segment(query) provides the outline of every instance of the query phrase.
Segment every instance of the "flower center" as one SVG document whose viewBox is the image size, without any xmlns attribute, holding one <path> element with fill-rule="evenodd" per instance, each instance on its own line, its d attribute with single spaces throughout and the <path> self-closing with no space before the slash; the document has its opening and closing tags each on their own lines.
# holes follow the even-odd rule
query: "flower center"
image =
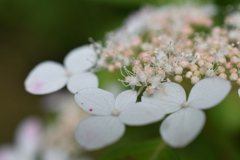
<svg viewBox="0 0 240 160">
<path fill-rule="evenodd" d="M 118 116 L 120 112 L 115 108 L 112 112 L 113 117 L 114 116 Z"/>
<path fill-rule="evenodd" d="M 68 78 L 69 77 L 72 75 L 72 72 L 68 71 L 67 70 L 65 74 Z"/>
<path fill-rule="evenodd" d="M 189 107 L 188 102 L 184 101 L 186 102 L 183 102 L 181 106 L 183 107 L 181 108 L 185 108 Z"/>
</svg>

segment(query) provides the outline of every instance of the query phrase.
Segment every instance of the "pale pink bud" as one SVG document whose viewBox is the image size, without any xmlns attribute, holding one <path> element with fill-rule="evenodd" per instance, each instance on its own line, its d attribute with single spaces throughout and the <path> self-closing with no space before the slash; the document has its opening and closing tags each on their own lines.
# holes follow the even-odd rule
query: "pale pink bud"
<svg viewBox="0 0 240 160">
<path fill-rule="evenodd" d="M 205 68 L 199 68 L 200 74 L 203 75 L 205 74 L 206 70 Z"/>
<path fill-rule="evenodd" d="M 218 60 L 219 63 L 224 64 L 226 63 L 226 58 L 224 57 L 219 57 Z"/>
<path fill-rule="evenodd" d="M 123 53 L 124 56 L 128 56 L 133 55 L 133 51 L 128 49 L 129 50 L 124 50 Z"/>
<path fill-rule="evenodd" d="M 140 60 L 134 60 L 133 64 L 135 65 L 139 65 L 140 64 Z"/>
<path fill-rule="evenodd" d="M 109 71 L 112 72 L 116 69 L 114 65 L 109 65 L 108 68 Z"/>
<path fill-rule="evenodd" d="M 200 71 L 194 71 L 193 75 L 195 76 L 199 76 L 200 75 Z"/>
<path fill-rule="evenodd" d="M 177 74 L 174 78 L 175 81 L 179 83 L 182 82 L 183 79 L 182 76 L 178 75 Z"/>
<path fill-rule="evenodd" d="M 231 79 L 229 80 L 236 81 L 238 79 L 238 75 L 236 73 L 232 73 L 229 78 Z"/>
<path fill-rule="evenodd" d="M 237 84 L 240 85 L 240 78 L 237 79 Z"/>
<path fill-rule="evenodd" d="M 144 52 L 142 54 L 141 52 L 141 57 L 144 63 L 145 62 L 146 64 L 146 62 L 150 62 L 151 61 L 151 57 L 148 53 Z"/>
<path fill-rule="evenodd" d="M 138 70 L 140 70 L 142 69 L 138 66 L 133 66 L 132 70 L 136 73 L 140 71 Z"/>
<path fill-rule="evenodd" d="M 191 71 L 195 71 L 198 70 L 198 66 L 194 64 L 191 64 L 190 69 Z"/>
<path fill-rule="evenodd" d="M 227 70 L 228 69 L 232 68 L 232 63 L 231 62 L 227 62 L 226 65 Z"/>
<path fill-rule="evenodd" d="M 123 65 L 119 62 L 116 62 L 115 65 L 116 68 L 121 68 L 122 66 Z"/>
<path fill-rule="evenodd" d="M 208 61 L 212 63 L 213 61 L 214 63 L 215 58 L 213 56 L 209 56 L 208 59 Z"/>
<path fill-rule="evenodd" d="M 145 71 L 147 74 L 152 74 L 153 72 L 153 68 L 151 67 L 147 67 L 146 66 Z"/>
<path fill-rule="evenodd" d="M 203 67 L 205 63 L 204 60 L 203 61 L 202 59 L 198 61 L 198 65 L 201 67 Z"/>
<path fill-rule="evenodd" d="M 175 74 L 182 74 L 183 68 L 181 66 L 177 66 L 174 68 Z"/>
<path fill-rule="evenodd" d="M 135 38 L 132 42 L 133 47 L 134 46 L 138 46 L 142 41 L 143 40 L 139 37 Z"/>
<path fill-rule="evenodd" d="M 213 68 L 213 64 L 209 62 L 207 62 L 206 65 L 207 68 L 209 69 Z"/>
<path fill-rule="evenodd" d="M 237 67 L 240 68 L 240 63 L 239 64 L 238 62 Z"/>
<path fill-rule="evenodd" d="M 238 58 L 235 56 L 233 56 L 233 58 L 232 56 L 230 60 L 232 64 L 237 64 L 238 62 Z"/>
<path fill-rule="evenodd" d="M 228 76 L 224 73 L 221 73 L 220 75 L 219 73 L 219 77 L 223 79 L 226 79 L 227 77 Z"/>
<path fill-rule="evenodd" d="M 219 73 L 224 73 L 225 71 L 225 67 L 221 66 L 219 66 L 217 70 L 218 70 Z"/>
<path fill-rule="evenodd" d="M 150 86 L 146 88 L 146 93 L 149 94 L 150 94 L 154 93 L 154 89 Z"/>
<path fill-rule="evenodd" d="M 192 84 L 196 84 L 199 80 L 199 77 L 195 76 L 191 77 L 191 82 Z"/>
<path fill-rule="evenodd" d="M 237 69 L 235 68 L 231 68 L 230 71 L 230 73 L 237 73 Z"/>
<path fill-rule="evenodd" d="M 191 78 L 193 74 L 191 71 L 188 71 L 186 74 L 186 78 Z"/>
<path fill-rule="evenodd" d="M 180 62 L 180 66 L 184 68 L 188 67 L 189 66 L 189 62 L 185 60 L 181 60 Z"/>
</svg>

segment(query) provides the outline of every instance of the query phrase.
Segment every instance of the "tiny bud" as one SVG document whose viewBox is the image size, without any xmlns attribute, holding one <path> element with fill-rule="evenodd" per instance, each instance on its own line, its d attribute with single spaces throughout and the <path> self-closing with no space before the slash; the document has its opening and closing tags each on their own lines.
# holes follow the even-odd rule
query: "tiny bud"
<svg viewBox="0 0 240 160">
<path fill-rule="evenodd" d="M 237 73 L 237 69 L 235 68 L 231 68 L 230 71 L 230 73 Z"/>
<path fill-rule="evenodd" d="M 224 73 L 221 73 L 220 75 L 219 73 L 219 77 L 223 79 L 226 79 L 227 77 L 228 76 Z"/>
<path fill-rule="evenodd" d="M 149 94 L 150 94 L 154 93 L 154 89 L 150 86 L 146 88 L 146 93 Z"/>
<path fill-rule="evenodd" d="M 209 62 L 212 63 L 214 62 L 215 58 L 213 56 L 209 56 L 208 59 Z"/>
<path fill-rule="evenodd" d="M 153 68 L 151 67 L 146 67 L 145 70 L 146 74 L 147 74 L 151 75 L 153 72 Z"/>
<path fill-rule="evenodd" d="M 203 61 L 202 59 L 198 61 L 198 65 L 201 67 L 203 67 L 205 63 L 204 60 Z"/>
<path fill-rule="evenodd" d="M 146 63 L 151 61 L 151 57 L 148 53 L 144 52 L 142 54 L 141 52 L 141 57 L 144 63 L 145 62 Z"/>
<path fill-rule="evenodd" d="M 115 65 L 116 68 L 121 68 L 122 66 L 123 65 L 119 62 L 116 62 Z"/>
<path fill-rule="evenodd" d="M 189 66 L 189 62 L 185 60 L 181 60 L 180 63 L 179 63 L 181 67 L 185 68 Z"/>
<path fill-rule="evenodd" d="M 219 73 L 224 73 L 225 71 L 225 67 L 221 66 L 219 66 L 217 70 Z"/>
<path fill-rule="evenodd" d="M 238 58 L 235 56 L 233 56 L 233 58 L 232 56 L 230 60 L 232 64 L 237 64 L 238 62 Z"/>
<path fill-rule="evenodd" d="M 195 76 L 194 75 L 191 79 L 191 83 L 194 84 L 195 84 L 199 81 L 199 77 Z"/>
<path fill-rule="evenodd" d="M 209 62 L 207 62 L 206 65 L 207 68 L 209 69 L 213 68 L 213 64 Z"/>
<path fill-rule="evenodd" d="M 226 65 L 226 66 L 227 69 L 231 69 L 232 67 L 232 63 L 231 62 L 227 62 Z"/>
<path fill-rule="evenodd" d="M 188 78 L 188 79 L 192 77 L 193 73 L 190 71 L 189 70 L 186 74 L 186 78 Z"/>
<path fill-rule="evenodd" d="M 237 84 L 240 85 L 240 78 L 237 79 Z"/>
<path fill-rule="evenodd" d="M 199 76 L 201 74 L 200 71 L 194 71 L 193 75 L 195 76 Z"/>
<path fill-rule="evenodd" d="M 205 68 L 199 68 L 200 74 L 203 75 L 205 74 L 206 70 Z"/>
<path fill-rule="evenodd" d="M 112 72 L 115 70 L 115 66 L 113 65 L 109 65 L 108 68 L 109 71 Z"/>
<path fill-rule="evenodd" d="M 177 66 L 174 68 L 175 74 L 182 74 L 183 68 L 181 66 Z"/>
<path fill-rule="evenodd" d="M 224 64 L 226 63 L 226 58 L 224 57 L 219 57 L 218 60 L 219 63 Z"/>
<path fill-rule="evenodd" d="M 238 75 L 236 73 L 232 73 L 229 78 L 231 79 L 229 80 L 236 81 L 238 79 Z"/>
<path fill-rule="evenodd" d="M 198 70 L 198 66 L 194 64 L 191 64 L 190 69 L 192 72 Z"/>
<path fill-rule="evenodd" d="M 179 83 L 182 82 L 183 79 L 182 76 L 178 75 L 177 74 L 174 78 L 175 81 Z"/>
</svg>

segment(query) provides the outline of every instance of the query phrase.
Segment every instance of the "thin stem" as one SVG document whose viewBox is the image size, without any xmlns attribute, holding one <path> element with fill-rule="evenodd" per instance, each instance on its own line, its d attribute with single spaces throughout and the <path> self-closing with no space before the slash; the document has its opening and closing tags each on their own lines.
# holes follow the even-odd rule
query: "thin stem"
<svg viewBox="0 0 240 160">
<path fill-rule="evenodd" d="M 162 149 L 164 148 L 165 144 L 163 141 L 161 144 L 160 142 L 160 144 L 150 159 L 151 160 L 156 160 L 158 155 L 159 155 Z"/>
<path fill-rule="evenodd" d="M 142 86 L 141 86 L 137 93 L 137 96 L 139 96 L 142 91 L 145 87 L 144 85 Z"/>
</svg>

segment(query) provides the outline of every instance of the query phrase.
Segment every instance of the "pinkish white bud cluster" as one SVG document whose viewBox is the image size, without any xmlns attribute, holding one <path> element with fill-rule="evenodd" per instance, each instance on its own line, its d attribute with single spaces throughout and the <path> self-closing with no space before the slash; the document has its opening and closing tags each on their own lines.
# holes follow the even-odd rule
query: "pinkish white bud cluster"
<svg viewBox="0 0 240 160">
<path fill-rule="evenodd" d="M 101 50 L 98 67 L 108 68 L 111 72 L 121 68 L 122 74 L 126 79 L 120 80 L 124 85 L 133 87 L 140 86 L 147 87 L 146 92 L 150 94 L 154 92 L 154 89 L 159 88 L 162 82 L 173 81 L 180 83 L 186 79 L 195 84 L 202 79 L 206 77 L 219 77 L 240 83 L 240 57 L 239 42 L 234 42 L 229 35 L 230 31 L 221 27 L 211 27 L 213 22 L 211 15 L 202 11 L 202 8 L 194 6 L 182 6 L 178 7 L 174 6 L 163 7 L 165 8 L 148 7 L 143 9 L 129 17 L 126 21 L 123 27 L 114 32 L 107 37 L 107 42 L 105 47 L 99 45 L 98 49 Z M 207 35 L 197 31 L 198 26 L 204 27 L 211 32 Z M 228 17 L 225 22 L 232 25 L 235 18 Z M 126 66 L 129 66 L 128 70 Z"/>
</svg>

